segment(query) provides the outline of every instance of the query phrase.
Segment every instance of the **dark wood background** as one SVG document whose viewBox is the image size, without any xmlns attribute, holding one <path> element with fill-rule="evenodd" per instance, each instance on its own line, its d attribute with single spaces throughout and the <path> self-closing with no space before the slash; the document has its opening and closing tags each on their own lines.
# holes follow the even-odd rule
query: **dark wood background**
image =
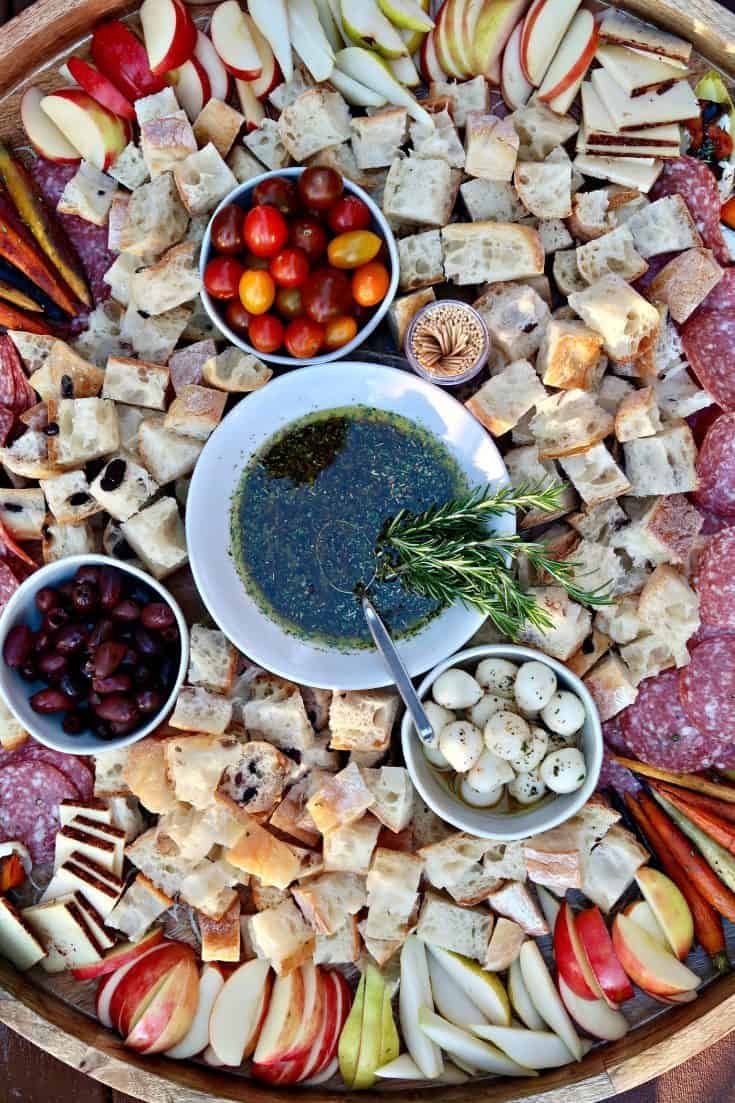
<svg viewBox="0 0 735 1103">
<path fill-rule="evenodd" d="M 132 1098 L 98 1084 L 42 1052 L 0 1024 L 0 1103 L 134 1103 Z M 734 1100 L 733 1073 L 735 1066 L 735 1034 L 659 1079 L 617 1097 L 618 1103 L 693 1103 L 730 1103 Z M 0 0 L 0 25 L 34 1 L 32 0 Z M 735 0 L 724 0 L 726 8 L 735 9 Z"/>
</svg>

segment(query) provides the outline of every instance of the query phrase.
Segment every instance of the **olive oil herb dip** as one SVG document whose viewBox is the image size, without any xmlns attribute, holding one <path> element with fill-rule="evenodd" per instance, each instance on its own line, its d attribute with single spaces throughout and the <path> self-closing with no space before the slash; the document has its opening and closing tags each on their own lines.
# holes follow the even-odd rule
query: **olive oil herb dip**
<svg viewBox="0 0 735 1103">
<path fill-rule="evenodd" d="M 399 415 L 360 405 L 320 411 L 291 423 L 265 443 L 245 467 L 231 505 L 231 553 L 245 587 L 264 612 L 290 634 L 342 651 L 373 646 L 356 593 L 369 582 L 371 597 L 394 638 L 405 637 L 421 628 L 443 608 L 442 603 L 405 590 L 398 580 L 374 580 L 376 542 L 386 521 L 404 508 L 414 513 L 468 491 L 464 476 L 446 447 L 419 425 Z"/>
</svg>

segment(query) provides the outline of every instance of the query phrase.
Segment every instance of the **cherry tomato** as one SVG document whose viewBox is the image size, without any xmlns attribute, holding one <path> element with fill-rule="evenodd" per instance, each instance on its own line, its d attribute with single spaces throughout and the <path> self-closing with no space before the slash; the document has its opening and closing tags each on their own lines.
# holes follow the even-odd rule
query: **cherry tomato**
<svg viewBox="0 0 735 1103">
<path fill-rule="evenodd" d="M 306 359 L 317 355 L 324 342 L 325 331 L 323 326 L 309 318 L 300 318 L 293 321 L 287 326 L 284 336 L 284 343 L 289 355 L 299 359 Z"/>
<path fill-rule="evenodd" d="M 248 270 L 243 273 L 239 285 L 239 295 L 242 306 L 252 315 L 261 315 L 270 309 L 275 297 L 275 285 L 269 273 L 261 270 Z M 252 333 L 252 319 L 249 326 Z"/>
<path fill-rule="evenodd" d="M 261 181 L 254 189 L 252 195 L 253 205 L 269 205 L 275 207 L 286 216 L 292 216 L 299 212 L 301 206 L 296 186 L 292 180 L 280 177 L 274 177 Z"/>
<path fill-rule="evenodd" d="M 303 250 L 293 247 L 285 248 L 270 260 L 269 270 L 271 275 L 278 286 L 287 288 L 294 287 L 300 287 L 304 283 L 308 276 L 310 268 L 308 259 Z"/>
<path fill-rule="evenodd" d="M 277 290 L 275 305 L 278 312 L 285 320 L 290 321 L 304 314 L 304 310 L 300 288 L 292 288 L 282 287 Z"/>
<path fill-rule="evenodd" d="M 221 254 L 234 255 L 244 250 L 244 213 L 242 209 L 234 204 L 230 204 L 219 212 L 213 220 L 211 232 L 211 240 L 214 249 Z"/>
<path fill-rule="evenodd" d="M 351 306 L 352 298 L 349 280 L 345 273 L 333 268 L 324 267 L 313 271 L 301 289 L 303 305 L 308 316 L 323 325 L 332 318 L 346 313 Z"/>
<path fill-rule="evenodd" d="M 247 339 L 251 317 L 238 298 L 233 298 L 227 305 L 225 312 L 225 320 L 228 326 L 238 335 Z"/>
<path fill-rule="evenodd" d="M 357 230 L 341 234 L 330 241 L 327 252 L 329 261 L 333 266 L 342 269 L 348 269 L 360 267 L 375 258 L 382 244 L 382 239 L 375 233 L 365 230 Z"/>
<path fill-rule="evenodd" d="M 298 193 L 306 207 L 319 211 L 329 210 L 343 194 L 343 179 L 334 169 L 327 167 L 316 166 L 305 169 L 298 179 Z"/>
<path fill-rule="evenodd" d="M 294 220 L 291 224 L 289 231 L 289 246 L 302 249 L 312 264 L 322 257 L 327 247 L 327 235 L 323 226 L 315 219 L 311 217 L 306 217 Z"/>
<path fill-rule="evenodd" d="M 331 350 L 341 347 L 349 342 L 356 336 L 358 328 L 356 320 L 352 317 L 344 315 L 332 319 L 327 323 L 324 342 L 326 349 Z"/>
<path fill-rule="evenodd" d="M 238 293 L 238 285 L 244 271 L 243 264 L 231 257 L 222 256 L 211 259 L 204 270 L 204 285 L 209 294 L 214 298 L 220 300 L 228 300 L 236 297 Z"/>
<path fill-rule="evenodd" d="M 352 194 L 348 194 L 339 199 L 329 211 L 327 221 L 332 231 L 336 234 L 340 234 L 351 231 L 369 229 L 372 220 L 370 211 L 366 204 L 358 197 Z"/>
<path fill-rule="evenodd" d="M 353 298 L 361 307 L 372 307 L 381 302 L 387 293 L 390 283 L 390 276 L 386 267 L 378 261 L 372 261 L 357 269 L 353 274 L 351 288 Z"/>
<path fill-rule="evenodd" d="M 274 352 L 282 345 L 284 337 L 284 330 L 283 323 L 272 314 L 264 313 L 252 319 L 249 328 L 249 341 L 259 351 L 266 353 Z"/>
<path fill-rule="evenodd" d="M 252 207 L 245 217 L 244 232 L 245 241 L 249 250 L 259 257 L 272 257 L 281 250 L 288 240 L 288 226 L 284 217 L 275 207 L 264 205 Z"/>
</svg>

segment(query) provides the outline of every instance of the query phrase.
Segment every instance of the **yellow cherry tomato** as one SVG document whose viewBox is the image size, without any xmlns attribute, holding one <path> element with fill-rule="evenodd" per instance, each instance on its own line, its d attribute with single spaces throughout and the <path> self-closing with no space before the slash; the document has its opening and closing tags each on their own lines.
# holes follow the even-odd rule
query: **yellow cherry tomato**
<svg viewBox="0 0 735 1103">
<path fill-rule="evenodd" d="M 361 307 L 372 307 L 381 302 L 387 293 L 390 283 L 390 276 L 386 267 L 381 262 L 373 261 L 357 269 L 353 275 L 351 285 L 353 298 Z"/>
<path fill-rule="evenodd" d="M 325 332 L 324 345 L 328 350 L 332 350 L 341 347 L 349 342 L 356 336 L 357 330 L 357 323 L 354 317 L 344 315 L 332 319 L 327 323 Z"/>
<path fill-rule="evenodd" d="M 274 302 L 276 290 L 274 281 L 268 271 L 251 269 L 244 272 L 239 283 L 239 297 L 243 307 L 252 315 L 261 315 L 267 312 Z"/>
<path fill-rule="evenodd" d="M 367 230 L 357 230 L 343 233 L 330 240 L 327 251 L 330 264 L 336 268 L 345 269 L 356 268 L 372 260 L 378 253 L 382 244 L 382 240 L 377 234 Z"/>
</svg>

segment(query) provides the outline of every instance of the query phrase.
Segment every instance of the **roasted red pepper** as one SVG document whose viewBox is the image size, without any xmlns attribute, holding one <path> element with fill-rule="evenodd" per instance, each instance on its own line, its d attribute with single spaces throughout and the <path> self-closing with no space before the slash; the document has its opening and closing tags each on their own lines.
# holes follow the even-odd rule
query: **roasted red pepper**
<svg viewBox="0 0 735 1103">
<path fill-rule="evenodd" d="M 731 229 L 735 230 L 735 195 L 734 195 L 724 203 L 721 209 L 720 217 L 722 222 Z"/>
<path fill-rule="evenodd" d="M 25 880 L 26 874 L 20 856 L 16 853 L 12 853 L 0 859 L 0 893 L 4 893 L 21 885 Z"/>
</svg>

